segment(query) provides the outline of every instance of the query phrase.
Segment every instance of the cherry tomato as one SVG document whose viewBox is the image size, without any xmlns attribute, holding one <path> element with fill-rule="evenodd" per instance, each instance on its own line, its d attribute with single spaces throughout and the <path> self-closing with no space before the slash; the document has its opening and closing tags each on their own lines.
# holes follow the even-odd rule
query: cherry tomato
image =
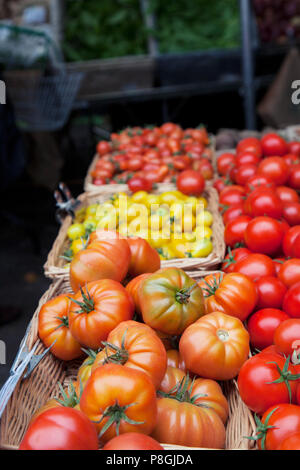
<svg viewBox="0 0 300 470">
<path fill-rule="evenodd" d="M 266 254 L 268 255 L 272 255 L 277 253 L 281 246 L 284 235 L 284 232 L 280 223 L 276 220 L 270 217 L 256 217 L 248 223 L 245 232 L 244 237 L 247 248 L 253 252 Z"/>
<path fill-rule="evenodd" d="M 219 156 L 217 163 L 217 169 L 219 174 L 222 175 L 226 176 L 229 172 L 232 167 L 235 166 L 235 162 L 236 156 L 233 154 L 228 152 Z"/>
<path fill-rule="evenodd" d="M 287 182 L 289 175 L 289 168 L 286 162 L 280 157 L 275 156 L 273 157 L 268 157 L 261 161 L 258 167 L 258 175 L 263 175 L 269 178 L 277 185 L 283 185 Z"/>
<path fill-rule="evenodd" d="M 271 189 L 275 189 L 275 185 L 268 177 L 261 175 L 254 175 L 253 177 L 249 178 L 249 179 L 246 184 L 245 188 L 247 193 L 251 193 L 253 191 L 257 188 L 265 187 Z"/>
<path fill-rule="evenodd" d="M 262 277 L 256 281 L 256 286 L 258 295 L 258 299 L 256 307 L 257 309 L 272 308 L 277 309 L 281 309 L 284 297 L 287 291 L 286 286 L 278 278 L 270 276 Z"/>
<path fill-rule="evenodd" d="M 234 205 L 241 204 L 244 202 L 245 194 L 245 190 L 242 186 L 236 185 L 231 186 L 227 187 L 223 190 L 222 190 L 219 196 L 219 202 L 221 206 L 229 206 Z"/>
<path fill-rule="evenodd" d="M 235 163 L 237 167 L 243 166 L 243 165 L 247 164 L 258 165 L 260 158 L 255 154 L 251 152 L 243 151 L 245 152 L 238 153 Z"/>
<path fill-rule="evenodd" d="M 261 142 L 263 154 L 265 156 L 282 156 L 288 153 L 288 146 L 286 141 L 282 137 L 277 134 L 273 133 L 268 133 L 262 137 Z"/>
<path fill-rule="evenodd" d="M 150 192 L 152 188 L 152 184 L 146 179 L 142 177 L 135 176 L 128 181 L 128 186 L 131 192 L 136 193 L 134 192 L 141 191 L 145 191 Z"/>
<path fill-rule="evenodd" d="M 235 271 L 235 266 L 237 262 L 247 257 L 247 256 L 252 253 L 246 248 L 239 248 L 232 250 L 229 247 L 227 256 L 226 256 L 224 260 L 221 268 L 223 272 L 230 273 Z"/>
<path fill-rule="evenodd" d="M 299 202 L 299 197 L 297 192 L 293 189 L 286 186 L 279 186 L 277 187 L 276 187 L 275 191 L 280 200 L 284 203 L 295 203 Z"/>
<path fill-rule="evenodd" d="M 233 220 L 242 215 L 244 215 L 244 213 L 243 204 L 239 204 L 226 208 L 229 206 L 224 206 L 223 219 L 224 225 L 226 225 Z"/>
<path fill-rule="evenodd" d="M 283 303 L 283 310 L 291 317 L 296 318 L 300 318 L 300 282 L 294 284 L 287 292 L 284 298 Z"/>
<path fill-rule="evenodd" d="M 234 247 L 238 244 L 244 244 L 245 240 L 244 237 L 246 229 L 248 225 L 251 220 L 251 217 L 245 215 L 241 215 L 227 224 L 225 228 L 224 235 L 225 242 L 227 246 Z"/>
<path fill-rule="evenodd" d="M 255 281 L 262 277 L 271 276 L 275 276 L 275 268 L 273 262 L 271 258 L 263 254 L 250 254 L 248 257 L 241 260 L 236 264 L 235 268 L 235 272 L 239 272 L 249 277 Z"/>
<path fill-rule="evenodd" d="M 250 152 L 254 154 L 260 158 L 262 155 L 262 146 L 260 140 L 254 137 L 250 137 L 243 139 L 238 143 L 237 148 L 237 153 L 239 154 L 243 152 Z"/>
<path fill-rule="evenodd" d="M 235 175 L 235 181 L 238 185 L 242 185 L 243 186 L 247 183 L 249 179 L 256 175 L 257 171 L 257 169 L 256 165 L 250 163 L 248 164 L 244 164 L 238 167 L 237 171 Z"/>
<path fill-rule="evenodd" d="M 281 218 L 282 214 L 282 204 L 279 198 L 273 190 L 265 187 L 260 187 L 262 188 L 257 188 L 251 192 L 245 201 L 244 206 L 244 210 L 246 214 L 252 217 L 264 216 L 268 216 L 277 219 Z"/>
<path fill-rule="evenodd" d="M 282 265 L 279 270 L 278 277 L 283 283 L 287 288 L 288 288 L 299 282 L 300 282 L 300 259 L 296 258 L 292 258 L 290 259 L 285 261 Z"/>
<path fill-rule="evenodd" d="M 288 151 L 293 154 L 300 156 L 300 142 L 298 141 L 291 141 L 293 142 L 288 142 Z"/>
<path fill-rule="evenodd" d="M 284 321 L 289 319 L 289 317 L 286 313 L 281 310 L 273 308 L 266 308 L 256 312 L 252 315 L 248 321 L 247 329 L 250 335 L 250 342 L 253 347 L 259 350 L 261 350 L 273 344 L 274 335 L 277 328 Z"/>
<path fill-rule="evenodd" d="M 177 182 L 177 186 L 178 190 L 184 194 L 189 195 L 199 196 L 202 194 L 205 187 L 205 181 L 202 175 L 196 171 L 192 170 L 185 170 L 178 175 Z"/>
<path fill-rule="evenodd" d="M 287 356 L 292 356 L 293 352 L 299 350 L 300 344 L 300 319 L 296 318 L 288 318 L 278 326 L 275 332 L 274 337 L 274 343 L 275 345 L 281 353 Z"/>
<path fill-rule="evenodd" d="M 294 189 L 299 190 L 300 188 L 300 164 L 297 164 L 293 165 L 289 173 L 288 182 L 287 181 L 288 186 Z"/>
<path fill-rule="evenodd" d="M 298 202 L 288 202 L 290 203 L 285 203 L 283 207 L 282 215 L 287 222 L 290 226 L 300 225 L 300 203 Z"/>
</svg>

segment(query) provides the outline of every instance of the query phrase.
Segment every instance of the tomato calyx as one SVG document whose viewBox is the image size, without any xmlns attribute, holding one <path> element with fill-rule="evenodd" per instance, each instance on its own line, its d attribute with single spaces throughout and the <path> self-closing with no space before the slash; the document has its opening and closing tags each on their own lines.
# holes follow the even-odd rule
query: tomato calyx
<svg viewBox="0 0 300 470">
<path fill-rule="evenodd" d="M 105 354 L 105 359 L 102 365 L 106 364 L 111 363 L 124 365 L 128 360 L 129 358 L 129 354 L 125 347 L 125 342 L 126 334 L 128 330 L 126 329 L 122 337 L 121 343 L 121 347 L 119 347 L 111 343 L 103 341 L 102 344 L 104 346 Z M 109 353 L 109 349 L 113 351 L 113 355 Z"/>
<path fill-rule="evenodd" d="M 220 340 L 224 342 L 228 341 L 229 335 L 228 331 L 222 329 L 218 329 L 220 330 L 217 330 L 217 335 Z"/>
<path fill-rule="evenodd" d="M 223 272 L 218 280 L 214 274 L 213 277 L 213 281 L 212 283 L 208 283 L 205 279 L 204 282 L 206 286 L 207 287 L 203 287 L 202 289 L 204 296 L 205 297 L 209 297 L 215 294 L 215 293 L 219 287 L 223 279 Z"/>
<path fill-rule="evenodd" d="M 86 366 L 91 365 L 93 365 L 97 355 L 100 350 L 101 349 L 94 351 L 96 350 L 90 349 L 81 348 L 83 352 L 87 354 L 88 358 L 85 360 L 85 364 Z"/>
<path fill-rule="evenodd" d="M 184 402 L 192 404 L 196 406 L 209 408 L 208 406 L 203 404 L 195 403 L 199 398 L 209 396 L 206 394 L 198 394 L 192 395 L 192 389 L 193 389 L 196 377 L 193 378 L 191 383 L 188 372 L 187 375 L 179 382 L 167 393 L 160 390 L 158 391 L 158 395 L 164 398 L 169 398 L 180 402 Z"/>
<path fill-rule="evenodd" d="M 71 382 L 68 386 L 67 392 L 64 390 L 60 382 L 58 382 L 58 385 L 62 398 L 54 397 L 55 399 L 61 406 L 66 407 L 73 408 L 79 404 L 83 389 L 81 380 L 79 378 L 80 382 L 80 389 L 79 396 L 78 396 L 73 383 Z"/>
<path fill-rule="evenodd" d="M 188 288 L 180 290 L 177 290 L 175 294 L 175 299 L 178 303 L 183 304 L 187 304 L 189 301 L 192 290 L 197 286 L 196 282 L 195 284 L 191 286 Z"/>
<path fill-rule="evenodd" d="M 82 302 L 69 297 L 70 300 L 82 308 L 79 310 L 75 312 L 79 314 L 84 313 L 89 313 L 94 310 L 95 304 L 94 305 L 94 300 L 87 289 L 86 290 L 87 293 L 85 294 L 82 288 L 83 287 L 80 287 L 80 291 L 82 296 L 83 301 Z"/>
<path fill-rule="evenodd" d="M 104 426 L 99 434 L 100 439 L 106 431 L 114 424 L 116 425 L 116 434 L 119 435 L 119 429 L 122 420 L 128 423 L 134 425 L 139 425 L 145 423 L 142 421 L 136 421 L 129 418 L 126 414 L 126 410 L 130 407 L 136 405 L 136 403 L 132 403 L 124 406 L 120 406 L 117 400 L 116 400 L 115 404 L 107 407 L 103 413 L 103 415 L 99 421 L 95 421 L 95 423 L 102 423 L 103 419 L 108 418 L 108 419 Z"/>
<path fill-rule="evenodd" d="M 280 376 L 279 378 L 271 382 L 267 382 L 267 384 L 276 384 L 283 383 L 283 381 L 286 385 L 288 390 L 290 403 L 291 403 L 292 399 L 290 383 L 288 382 L 297 380 L 300 378 L 300 374 L 292 374 L 288 369 L 290 362 L 290 356 L 288 356 L 285 363 L 283 368 L 281 370 L 280 368 L 276 362 L 277 361 L 271 361 L 266 363 L 269 364 L 275 364 L 278 372 Z"/>
<path fill-rule="evenodd" d="M 223 263 L 225 263 L 224 268 L 225 269 L 229 268 L 232 264 L 236 264 L 237 261 L 232 253 L 232 251 L 230 247 L 228 247 L 228 257 L 223 260 Z"/>
<path fill-rule="evenodd" d="M 56 327 L 55 330 L 60 329 L 58 328 L 64 327 L 69 328 L 69 323 L 68 316 L 61 316 L 63 317 L 56 316 L 58 317 L 54 317 L 62 323 Z"/>
<path fill-rule="evenodd" d="M 268 424 L 270 419 L 273 414 L 278 408 L 279 407 L 277 407 L 272 410 L 271 411 L 267 416 L 264 423 L 263 423 L 255 413 L 254 417 L 255 421 L 257 427 L 255 436 L 245 436 L 245 438 L 250 440 L 254 440 L 256 441 L 261 439 L 261 449 L 265 451 L 265 442 L 268 430 L 275 428 L 275 426 L 271 426 Z"/>
</svg>

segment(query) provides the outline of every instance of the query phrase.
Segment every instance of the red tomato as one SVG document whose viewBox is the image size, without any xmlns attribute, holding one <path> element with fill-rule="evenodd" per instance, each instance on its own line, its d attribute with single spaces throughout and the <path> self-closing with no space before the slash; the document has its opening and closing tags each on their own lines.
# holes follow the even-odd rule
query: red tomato
<svg viewBox="0 0 300 470">
<path fill-rule="evenodd" d="M 271 189 L 275 189 L 275 185 L 268 177 L 261 175 L 256 175 L 248 179 L 246 186 L 246 192 L 249 193 L 253 191 L 257 188 L 265 187 Z"/>
<path fill-rule="evenodd" d="M 228 251 L 228 253 L 223 262 L 221 270 L 226 273 L 230 273 L 235 271 L 235 266 L 237 262 L 247 257 L 247 256 L 252 253 L 246 248 L 239 248 L 232 250 L 231 250 L 229 246 Z"/>
<path fill-rule="evenodd" d="M 287 291 L 287 289 L 283 283 L 278 278 L 274 277 L 263 277 L 257 280 L 256 285 L 258 295 L 258 299 L 257 303 L 256 308 L 261 309 L 268 308 L 281 309 L 284 297 Z"/>
<path fill-rule="evenodd" d="M 265 187 L 260 187 L 262 188 L 257 188 L 251 192 L 245 201 L 244 206 L 244 210 L 246 214 L 253 217 L 264 216 L 268 216 L 277 219 L 281 218 L 282 214 L 282 204 L 279 198 L 273 190 Z"/>
<path fill-rule="evenodd" d="M 268 133 L 262 137 L 261 142 L 263 154 L 265 156 L 282 156 L 288 153 L 288 146 L 286 141 L 282 137 L 277 134 L 273 133 Z"/>
<path fill-rule="evenodd" d="M 242 215 L 244 215 L 244 213 L 243 204 L 238 204 L 233 206 L 232 206 L 227 209 L 225 208 L 229 206 L 224 206 L 225 213 L 224 211 L 223 215 L 223 219 L 224 225 L 226 225 L 233 220 Z"/>
<path fill-rule="evenodd" d="M 177 179 L 177 186 L 178 190 L 184 194 L 189 195 L 199 196 L 202 194 L 205 187 L 205 181 L 202 175 L 196 171 L 192 170 L 187 170 L 180 173 Z"/>
<path fill-rule="evenodd" d="M 143 434 L 131 432 L 132 433 L 125 433 L 115 437 L 106 443 L 102 449 L 103 450 L 161 450 L 165 449 L 155 440 L 149 436 Z"/>
<path fill-rule="evenodd" d="M 288 182 L 287 182 L 290 187 L 295 189 L 298 190 L 300 189 L 300 164 L 296 164 L 292 166 L 290 171 L 289 173 Z"/>
<path fill-rule="evenodd" d="M 235 181 L 238 185 L 242 185 L 243 186 L 247 183 L 249 179 L 256 175 L 257 171 L 257 169 L 256 165 L 252 164 L 248 163 L 250 164 L 246 164 L 239 166 L 235 175 Z"/>
<path fill-rule="evenodd" d="M 256 155 L 260 158 L 262 155 L 262 148 L 260 140 L 254 137 L 250 137 L 243 139 L 238 143 L 237 148 L 237 153 L 239 154 L 243 152 L 250 152 Z"/>
<path fill-rule="evenodd" d="M 287 144 L 288 146 L 288 151 L 293 154 L 300 156 L 300 142 L 298 141 L 292 141 Z"/>
<path fill-rule="evenodd" d="M 278 309 L 272 308 L 266 308 L 256 312 L 252 315 L 248 321 L 247 329 L 250 335 L 250 342 L 255 349 L 261 350 L 273 344 L 274 335 L 277 328 L 284 321 L 289 319 L 288 315 L 282 311 Z"/>
<path fill-rule="evenodd" d="M 295 154 L 291 153 L 287 154 L 283 157 L 283 158 L 289 167 L 293 167 L 292 166 L 299 163 L 299 156 Z"/>
<path fill-rule="evenodd" d="M 112 148 L 111 143 L 107 141 L 100 141 L 97 146 L 96 149 L 98 154 L 102 156 L 103 155 L 107 154 L 107 153 L 111 152 Z"/>
<path fill-rule="evenodd" d="M 291 258 L 293 259 L 286 260 L 282 265 L 279 270 L 278 277 L 284 284 L 287 288 L 288 288 L 299 282 L 300 282 L 300 259 L 296 258 Z"/>
<path fill-rule="evenodd" d="M 280 200 L 284 203 L 295 203 L 299 202 L 299 197 L 297 192 L 293 189 L 286 186 L 279 186 L 277 187 L 276 187 L 275 191 Z"/>
<path fill-rule="evenodd" d="M 230 180 L 226 177 L 222 177 L 214 181 L 213 186 L 218 192 L 219 193 L 228 186 L 232 184 Z"/>
<path fill-rule="evenodd" d="M 300 225 L 300 203 L 298 202 L 291 202 L 289 203 L 285 203 L 283 207 L 283 211 L 282 214 L 284 218 L 290 226 Z"/>
<path fill-rule="evenodd" d="M 245 232 L 244 237 L 246 245 L 252 252 L 261 253 L 269 255 L 273 255 L 280 249 L 284 235 L 284 232 L 280 223 L 276 220 L 270 217 L 256 217 L 248 223 Z"/>
<path fill-rule="evenodd" d="M 98 450 L 98 438 L 94 424 L 80 411 L 73 408 L 63 407 L 56 407 L 47 410 L 36 417 L 29 427 L 19 447 L 20 450 Z"/>
<path fill-rule="evenodd" d="M 275 276 L 275 268 L 273 262 L 271 258 L 265 255 L 261 254 L 250 254 L 248 257 L 243 259 L 236 264 L 235 268 L 235 272 L 239 272 L 249 277 L 255 281 L 262 277 L 271 276 Z"/>
<path fill-rule="evenodd" d="M 152 188 L 152 186 L 151 182 L 146 179 L 142 177 L 135 176 L 128 181 L 128 186 L 131 192 L 135 193 L 135 192 L 144 190 L 145 191 L 150 192 Z"/>
<path fill-rule="evenodd" d="M 300 432 L 299 432 L 289 436 L 281 442 L 281 443 L 277 449 L 278 450 L 300 450 Z"/>
<path fill-rule="evenodd" d="M 291 317 L 296 318 L 300 318 L 300 282 L 298 282 L 291 287 L 286 294 L 284 298 L 283 305 L 283 310 Z"/>
<path fill-rule="evenodd" d="M 286 162 L 280 157 L 273 156 L 275 157 L 268 157 L 261 161 L 258 167 L 258 174 L 263 175 L 269 178 L 277 185 L 283 185 L 287 182 L 289 174 L 289 168 Z"/>
<path fill-rule="evenodd" d="M 251 220 L 250 216 L 242 215 L 233 220 L 227 224 L 225 228 L 224 235 L 225 242 L 227 246 L 233 247 L 238 244 L 244 244 L 244 236 L 247 226 Z"/>
<path fill-rule="evenodd" d="M 229 206 L 229 207 L 234 205 L 241 204 L 244 202 L 245 193 L 245 189 L 241 186 L 235 185 L 224 188 L 221 192 L 219 196 L 219 202 L 221 206 Z"/>
<path fill-rule="evenodd" d="M 286 260 L 284 257 L 278 257 L 280 258 L 273 259 L 274 266 L 275 268 L 275 273 L 277 277 L 279 272 L 279 271 L 282 265 Z"/>
<path fill-rule="evenodd" d="M 235 163 L 237 167 L 239 167 L 246 164 L 251 164 L 257 166 L 260 160 L 260 158 L 255 154 L 251 152 L 243 151 L 245 152 L 242 152 L 237 155 Z"/>
<path fill-rule="evenodd" d="M 263 414 L 266 410 L 272 406 L 285 403 L 290 403 L 296 399 L 297 379 L 295 367 L 289 363 L 289 358 L 286 359 L 277 354 L 264 352 L 263 354 L 258 354 L 250 358 L 244 363 L 239 373 L 238 380 L 238 386 L 240 395 L 245 404 L 253 411 L 258 414 Z"/>
<path fill-rule="evenodd" d="M 293 256 L 293 246 L 295 241 L 297 237 L 300 233 L 300 225 L 298 225 L 290 228 L 286 233 L 284 237 L 282 246 L 284 254 L 288 257 Z"/>
<path fill-rule="evenodd" d="M 287 319 L 278 326 L 274 334 L 274 343 L 275 345 L 281 353 L 287 356 L 292 356 L 293 352 L 299 350 L 300 344 L 300 319 L 296 318 L 292 319 Z"/>
<path fill-rule="evenodd" d="M 222 175 L 226 176 L 229 172 L 231 168 L 235 165 L 235 161 L 236 157 L 234 154 L 228 152 L 219 156 L 217 163 L 217 169 L 219 174 Z"/>
<path fill-rule="evenodd" d="M 257 436 L 259 449 L 268 450 L 279 450 L 286 440 L 300 432 L 300 407 L 292 404 L 280 404 L 267 409 L 263 416 L 259 427 Z"/>
</svg>

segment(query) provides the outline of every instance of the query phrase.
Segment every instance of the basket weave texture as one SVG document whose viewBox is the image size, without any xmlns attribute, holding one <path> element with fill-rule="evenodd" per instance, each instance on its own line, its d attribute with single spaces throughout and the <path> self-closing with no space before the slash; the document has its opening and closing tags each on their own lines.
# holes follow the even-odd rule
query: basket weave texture
<svg viewBox="0 0 300 470">
<path fill-rule="evenodd" d="M 19 381 L 2 415 L 0 434 L 0 448 L 5 449 L 15 449 L 19 446 L 34 412 L 50 399 L 59 394 L 58 381 L 65 386 L 75 379 L 79 367 L 83 360 L 64 362 L 57 359 L 49 352 L 41 361 L 28 378 Z M 233 449 L 248 450 L 254 447 L 253 441 L 248 440 L 244 436 L 252 436 L 255 432 L 255 425 L 253 417 L 250 411 L 243 403 L 238 392 L 236 380 L 221 383 L 224 393 L 229 403 L 229 416 L 226 427 L 226 438 L 225 449 Z M 37 309 L 32 318 L 26 343 L 29 351 L 38 343 L 36 354 L 42 354 L 46 349 L 38 336 L 38 324 L 39 312 L 43 304 L 54 297 L 63 293 L 72 293 L 69 282 L 62 278 L 53 283 L 41 298 Z M 212 272 L 193 272 L 192 276 L 196 281 Z M 185 447 L 167 444 L 164 449 L 190 449 Z"/>
<path fill-rule="evenodd" d="M 203 195 L 208 199 L 208 205 L 207 209 L 213 214 L 213 223 L 212 227 L 213 233 L 213 251 L 207 258 L 191 258 L 164 260 L 160 263 L 162 267 L 171 267 L 180 265 L 184 270 L 201 269 L 215 269 L 221 263 L 224 258 L 226 249 L 224 239 L 224 228 L 223 221 L 218 208 L 219 201 L 217 191 L 209 184 Z M 65 263 L 62 256 L 68 245 L 68 241 L 67 232 L 72 222 L 71 216 L 67 216 L 62 225 L 44 266 L 44 271 L 46 276 L 51 279 L 66 278 L 69 276 L 69 270 L 64 267 Z M 77 198 L 81 201 L 81 208 L 97 202 L 102 203 L 110 199 L 115 192 L 116 185 L 110 187 L 110 192 L 103 193 L 101 190 L 97 193 L 84 193 Z M 172 184 L 159 186 L 155 192 L 160 193 L 166 191 L 176 189 Z M 128 189 L 123 192 L 129 193 Z"/>
</svg>

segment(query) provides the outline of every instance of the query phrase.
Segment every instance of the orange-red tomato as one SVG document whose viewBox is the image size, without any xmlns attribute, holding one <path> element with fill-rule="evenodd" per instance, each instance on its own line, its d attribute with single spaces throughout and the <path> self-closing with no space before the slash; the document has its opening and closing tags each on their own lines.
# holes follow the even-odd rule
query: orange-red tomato
<svg viewBox="0 0 300 470">
<path fill-rule="evenodd" d="M 153 248 L 150 245 L 147 241 L 138 237 L 133 238 L 128 238 L 127 241 L 129 245 L 131 253 L 131 259 L 129 267 L 128 273 L 131 277 L 135 277 L 145 273 L 151 273 L 157 271 L 160 267 L 160 257 L 157 251 Z"/>
<path fill-rule="evenodd" d="M 126 289 L 128 293 L 129 293 L 133 300 L 135 308 L 135 310 L 138 314 L 142 314 L 141 313 L 138 300 L 138 291 L 141 280 L 142 281 L 147 278 L 152 274 L 150 273 L 143 273 L 145 274 L 141 274 L 133 279 L 126 285 Z"/>
<path fill-rule="evenodd" d="M 166 351 L 162 342 L 152 329 L 146 325 L 135 321 L 126 321 L 121 323 L 109 334 L 104 346 L 103 350 L 98 353 L 92 367 L 92 372 L 104 364 L 109 363 L 116 363 L 145 372 L 150 378 L 156 388 L 158 388 L 165 373 L 167 365 L 167 356 Z"/>
<path fill-rule="evenodd" d="M 105 280 L 95 281 L 87 284 L 83 289 L 73 296 L 69 314 L 70 329 L 72 334 L 76 340 L 86 347 L 94 349 L 98 349 L 107 338 L 108 334 L 121 322 L 132 318 L 133 314 L 133 302 L 128 293 L 122 285 L 116 281 L 104 279 Z"/>
<path fill-rule="evenodd" d="M 127 274 L 130 262 L 130 249 L 126 239 L 119 237 L 117 233 L 103 230 L 96 230 L 96 235 L 97 239 L 89 244 L 87 248 L 78 252 L 74 257 L 70 266 L 70 281 L 73 291 L 76 292 L 87 283 L 101 279 L 110 279 L 121 282 Z"/>
<path fill-rule="evenodd" d="M 155 440 L 149 436 L 143 434 L 137 433 L 126 433 L 115 437 L 105 444 L 102 450 L 164 450 L 164 448 Z"/>
<path fill-rule="evenodd" d="M 166 394 L 176 395 L 176 391 L 182 381 L 187 381 L 188 385 L 187 389 L 191 394 L 191 396 L 196 397 L 194 401 L 195 404 L 214 410 L 225 424 L 229 413 L 229 406 L 220 386 L 216 381 L 210 379 L 196 378 L 192 381 L 185 373 L 185 372 L 175 367 L 168 366 L 165 376 L 161 383 L 159 390 Z"/>
<path fill-rule="evenodd" d="M 157 418 L 157 404 L 155 387 L 148 375 L 141 371 L 133 369 L 116 364 L 107 364 L 102 367 L 97 368 L 92 374 L 85 387 L 80 400 L 80 408 L 91 421 L 95 423 L 100 438 L 103 443 L 108 441 L 117 435 L 129 432 L 136 432 L 146 434 L 150 434 L 154 428 Z"/>
<path fill-rule="evenodd" d="M 67 361 L 77 358 L 83 355 L 80 343 L 75 339 L 70 330 L 69 325 L 69 318 L 68 318 L 71 302 L 67 295 L 62 294 L 45 303 L 42 307 L 39 313 L 38 332 L 40 338 L 47 348 L 51 346 L 51 351 L 53 355 L 62 360 Z"/>
<path fill-rule="evenodd" d="M 216 380 L 228 380 L 236 377 L 240 369 L 247 358 L 249 353 L 249 334 L 239 319 L 225 314 L 221 312 L 215 312 L 206 315 L 188 327 L 183 334 L 180 340 L 179 349 L 188 370 L 202 377 L 209 378 Z"/>
<path fill-rule="evenodd" d="M 204 279 L 204 285 L 203 290 L 205 298 L 205 308 L 207 314 L 215 311 L 223 312 L 227 314 L 238 318 L 243 321 L 248 317 L 255 307 L 257 300 L 257 293 L 255 284 L 251 279 L 244 275 L 239 273 L 230 273 L 223 276 L 214 277 L 210 276 L 208 280 Z M 201 281 L 201 285 L 203 285 L 203 281 Z"/>
<path fill-rule="evenodd" d="M 176 349 L 169 349 L 167 352 L 167 363 L 168 367 L 178 368 L 183 371 L 185 372 L 186 371 L 186 367 L 184 361 L 181 356 L 178 350 Z"/>
</svg>

